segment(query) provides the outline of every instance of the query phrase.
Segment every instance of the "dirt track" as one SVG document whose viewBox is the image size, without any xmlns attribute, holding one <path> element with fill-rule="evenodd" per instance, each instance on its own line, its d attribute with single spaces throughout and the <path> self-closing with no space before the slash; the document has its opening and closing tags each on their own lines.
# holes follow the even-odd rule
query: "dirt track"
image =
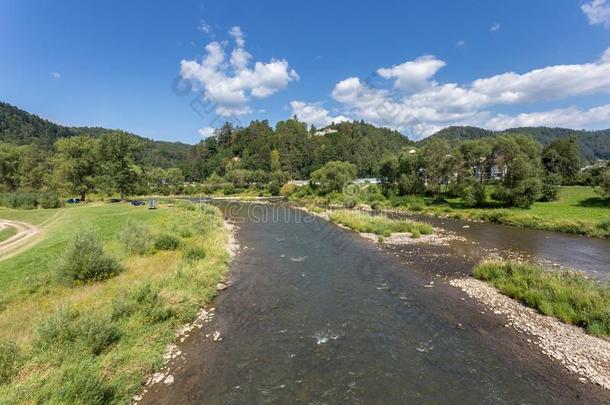
<svg viewBox="0 0 610 405">
<path fill-rule="evenodd" d="M 7 226 L 13 227 L 17 230 L 17 234 L 2 242 L 0 242 L 0 261 L 4 260 L 11 257 L 38 240 L 37 236 L 41 233 L 41 228 L 24 222 L 15 221 L 0 219 L 0 228 Z"/>
</svg>

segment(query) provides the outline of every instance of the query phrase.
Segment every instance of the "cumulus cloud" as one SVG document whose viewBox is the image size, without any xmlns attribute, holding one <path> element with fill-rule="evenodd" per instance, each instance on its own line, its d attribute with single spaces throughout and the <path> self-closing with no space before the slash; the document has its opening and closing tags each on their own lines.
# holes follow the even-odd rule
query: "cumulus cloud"
<svg viewBox="0 0 610 405">
<path fill-rule="evenodd" d="M 589 20 L 589 24 L 594 25 L 603 25 L 607 28 L 610 28 L 610 3 L 607 2 L 607 0 L 594 0 L 590 2 L 582 5 L 581 9 L 585 14 Z"/>
<path fill-rule="evenodd" d="M 289 82 L 299 79 L 298 73 L 290 68 L 287 61 L 282 59 L 273 59 L 267 63 L 258 61 L 252 66 L 252 55 L 245 50 L 245 37 L 240 27 L 233 27 L 229 32 L 235 44 L 227 61 L 226 46 L 216 41 L 209 43 L 205 48 L 206 54 L 200 61 L 192 60 L 182 60 L 180 72 L 182 79 L 187 80 L 202 89 L 207 100 L 216 105 L 215 109 L 219 115 L 227 117 L 233 115 L 237 116 L 250 113 L 249 101 L 252 97 L 259 98 L 266 98 L 286 88 Z"/>
<path fill-rule="evenodd" d="M 203 138 L 205 139 L 215 134 L 215 128 L 211 127 L 204 127 L 198 130 L 198 134 Z"/>
<path fill-rule="evenodd" d="M 465 47 L 466 45 L 466 41 L 464 40 L 460 40 L 456 43 L 456 47 L 461 48 Z"/>
<path fill-rule="evenodd" d="M 58 72 L 51 72 L 50 75 L 52 79 L 56 80 L 60 80 L 62 77 L 60 73 Z"/>
<path fill-rule="evenodd" d="M 492 32 L 496 32 L 500 30 L 501 26 L 501 24 L 499 23 L 495 23 L 490 27 L 490 31 Z"/>
<path fill-rule="evenodd" d="M 608 121 L 608 108 L 601 107 L 581 112 L 574 107 L 545 112 L 521 114 L 514 117 L 495 113 L 494 108 L 511 105 L 526 105 L 545 101 L 565 99 L 576 96 L 610 93 L 610 47 L 599 60 L 591 63 L 549 66 L 523 73 L 509 72 L 478 79 L 464 85 L 453 83 L 439 83 L 434 80 L 435 73 L 445 65 L 444 61 L 429 55 L 388 68 L 378 68 L 378 75 L 393 85 L 376 87 L 356 77 L 347 78 L 337 83 L 332 92 L 333 99 L 341 105 L 341 113 L 345 116 L 366 120 L 376 124 L 396 129 L 410 136 L 428 135 L 448 125 L 475 125 L 496 128 L 519 125 L 561 125 L 571 127 L 582 127 Z M 308 112 L 322 122 L 325 116 L 320 107 L 315 105 Z"/>
<path fill-rule="evenodd" d="M 325 109 L 319 104 L 309 104 L 302 101 L 292 101 L 290 104 L 292 111 L 292 115 L 296 115 L 300 121 L 307 123 L 309 125 L 313 125 L 319 128 L 324 127 L 333 123 L 337 123 L 346 121 L 350 121 L 350 119 L 342 115 L 332 116 L 329 111 Z"/>
<path fill-rule="evenodd" d="M 390 68 L 381 68 L 376 71 L 382 78 L 389 79 L 395 79 L 394 86 L 400 90 L 409 91 L 416 91 L 428 86 L 430 84 L 428 80 L 436 74 L 438 70 L 447 64 L 443 61 L 435 58 L 434 56 L 426 55 L 399 65 L 395 65 Z"/>
</svg>

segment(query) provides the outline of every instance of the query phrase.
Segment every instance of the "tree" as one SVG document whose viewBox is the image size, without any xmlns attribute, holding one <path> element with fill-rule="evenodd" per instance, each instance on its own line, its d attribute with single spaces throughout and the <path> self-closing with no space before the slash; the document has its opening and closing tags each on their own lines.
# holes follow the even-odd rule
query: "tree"
<svg viewBox="0 0 610 405">
<path fill-rule="evenodd" d="M 554 140 L 542 151 L 542 163 L 547 174 L 557 174 L 561 176 L 561 182 L 564 184 L 572 184 L 578 174 L 581 165 L 579 145 L 575 137 Z"/>
<path fill-rule="evenodd" d="M 332 161 L 325 164 L 324 167 L 313 172 L 310 177 L 310 181 L 312 184 L 312 188 L 317 188 L 321 194 L 326 194 L 332 192 L 341 192 L 345 186 L 355 178 L 357 173 L 357 169 L 355 165 L 347 162 L 336 161 Z"/>
<path fill-rule="evenodd" d="M 36 145 L 28 145 L 21 148 L 22 152 L 19 167 L 20 189 L 30 192 L 40 191 L 48 187 L 52 168 L 51 161 L 49 153 Z"/>
<path fill-rule="evenodd" d="M 307 175 L 311 157 L 308 151 L 308 134 L 306 124 L 302 123 L 294 119 L 284 121 L 277 122 L 276 131 L 278 136 L 279 150 L 283 170 L 289 173 L 291 178 L 305 177 Z"/>
<path fill-rule="evenodd" d="M 140 158 L 140 154 L 142 150 L 142 142 L 134 136 L 121 132 L 106 134 L 101 137 L 100 148 L 101 173 L 107 176 L 111 179 L 115 189 L 118 191 L 122 199 L 136 188 L 139 180 L 142 174 L 142 168 L 138 165 Z"/>
<path fill-rule="evenodd" d="M 271 152 L 270 157 L 270 167 L 272 172 L 278 171 L 281 170 L 280 155 L 278 150 L 274 148 Z"/>
<path fill-rule="evenodd" d="M 495 163 L 500 168 L 500 172 L 504 174 L 501 184 L 497 185 L 496 190 L 492 196 L 510 206 L 528 208 L 535 201 L 540 198 L 542 189 L 541 146 L 530 137 L 521 135 L 499 137 L 494 149 Z"/>
<path fill-rule="evenodd" d="M 63 184 L 67 191 L 78 194 L 83 202 L 86 198 L 86 195 L 95 190 L 95 185 L 94 178 L 98 171 L 99 167 L 99 140 L 85 136 L 74 136 L 76 137 L 58 139 L 55 144 L 55 172 L 56 178 L 59 184 Z"/>
<path fill-rule="evenodd" d="M 456 174 L 461 159 L 456 154 L 457 151 L 453 150 L 447 141 L 443 140 L 432 140 L 421 151 L 424 161 L 424 169 L 428 187 L 432 192 L 437 200 L 442 200 L 447 187 L 452 180 L 456 178 Z"/>
<path fill-rule="evenodd" d="M 7 191 L 11 192 L 16 190 L 19 186 L 19 166 L 21 155 L 19 147 L 9 144 L 0 144 L 0 191 Z"/>
</svg>

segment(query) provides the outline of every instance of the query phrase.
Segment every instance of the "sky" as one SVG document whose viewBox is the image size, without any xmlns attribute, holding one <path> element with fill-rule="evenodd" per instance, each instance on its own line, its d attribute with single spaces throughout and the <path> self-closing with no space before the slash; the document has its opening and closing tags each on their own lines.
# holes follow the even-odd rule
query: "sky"
<svg viewBox="0 0 610 405">
<path fill-rule="evenodd" d="M 449 125 L 473 125 L 497 130 L 520 126 L 555 126 L 592 129 L 610 128 L 610 0 L 418 1 L 380 0 L 374 1 L 215 0 L 193 1 L 65 1 L 0 0 L 0 99 L 60 124 L 121 129 L 154 139 L 197 143 L 226 121 L 245 127 L 252 120 L 268 119 L 272 124 L 295 115 L 302 121 L 320 127 L 345 120 L 362 120 L 398 130 L 411 139 L 421 139 Z"/>
</svg>

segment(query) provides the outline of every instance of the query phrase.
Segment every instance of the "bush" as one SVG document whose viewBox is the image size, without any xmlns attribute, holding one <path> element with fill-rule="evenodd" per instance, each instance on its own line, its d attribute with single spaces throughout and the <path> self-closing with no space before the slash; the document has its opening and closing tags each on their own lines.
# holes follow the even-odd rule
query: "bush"
<svg viewBox="0 0 610 405">
<path fill-rule="evenodd" d="M 49 402 L 56 403 L 85 404 L 105 404 L 112 403 L 115 395 L 115 389 L 105 381 L 100 374 L 99 368 L 94 361 L 88 360 L 84 360 L 74 366 L 70 367 L 64 371 L 61 379 L 62 383 Z"/>
<path fill-rule="evenodd" d="M 0 205 L 10 208 L 17 209 L 35 209 L 38 204 L 38 196 L 34 193 L 16 192 L 11 193 L 7 193 L 2 195 L 0 199 Z"/>
<path fill-rule="evenodd" d="M 61 346 L 65 346 L 74 341 L 77 335 L 77 331 L 74 325 L 78 316 L 77 312 L 71 309 L 63 308 L 44 319 L 37 325 L 36 332 L 36 336 L 34 342 L 34 347 L 41 350 L 50 349 Z"/>
<path fill-rule="evenodd" d="M 153 238 L 149 229 L 147 226 L 132 222 L 128 222 L 125 228 L 119 233 L 118 238 L 126 252 L 130 254 L 144 255 L 150 253 L 153 245 Z"/>
<path fill-rule="evenodd" d="M 21 360 L 21 353 L 18 346 L 13 342 L 0 342 L 0 385 L 9 383 L 16 374 Z"/>
<path fill-rule="evenodd" d="M 38 198 L 38 203 L 41 208 L 48 209 L 55 208 L 59 208 L 64 207 L 65 203 L 56 192 L 47 192 L 45 193 L 41 193 Z"/>
<path fill-rule="evenodd" d="M 281 188 L 279 192 L 282 196 L 288 197 L 292 195 L 296 191 L 296 187 L 294 184 L 290 183 L 285 183 Z"/>
<path fill-rule="evenodd" d="M 173 311 L 165 306 L 159 298 L 158 289 L 154 288 L 149 284 L 145 284 L 137 289 L 132 293 L 128 295 L 116 298 L 112 304 L 111 320 L 116 320 L 133 316 L 141 316 L 147 324 L 152 324 L 165 321 L 173 316 Z"/>
<path fill-rule="evenodd" d="M 78 232 L 68 246 L 58 265 L 60 275 L 71 282 L 75 284 L 104 280 L 117 274 L 123 269 L 115 258 L 106 254 L 103 249 L 102 244 L 94 232 L 86 229 Z"/>
<path fill-rule="evenodd" d="M 359 232 L 368 233 L 372 233 L 386 237 L 390 237 L 392 233 L 405 232 L 410 232 L 412 237 L 417 238 L 422 235 L 432 234 L 433 230 L 429 224 L 406 220 L 391 219 L 381 215 L 377 215 L 373 216 L 365 213 L 342 210 L 334 211 L 330 214 L 330 220 L 337 223 L 344 225 Z"/>
<path fill-rule="evenodd" d="M 194 245 L 188 245 L 185 249 L 183 253 L 185 259 L 189 261 L 194 261 L 204 259 L 206 256 L 206 252 L 202 247 Z"/>
<path fill-rule="evenodd" d="M 163 250 L 167 251 L 176 250 L 180 245 L 180 239 L 170 234 L 163 234 L 156 237 L 154 244 L 154 248 L 157 250 Z"/>
<path fill-rule="evenodd" d="M 85 349 L 94 355 L 99 355 L 107 348 L 120 339 L 120 333 L 117 327 L 111 323 L 109 319 L 92 316 L 83 320 L 79 328 L 79 339 L 82 339 L 82 342 Z"/>
</svg>

